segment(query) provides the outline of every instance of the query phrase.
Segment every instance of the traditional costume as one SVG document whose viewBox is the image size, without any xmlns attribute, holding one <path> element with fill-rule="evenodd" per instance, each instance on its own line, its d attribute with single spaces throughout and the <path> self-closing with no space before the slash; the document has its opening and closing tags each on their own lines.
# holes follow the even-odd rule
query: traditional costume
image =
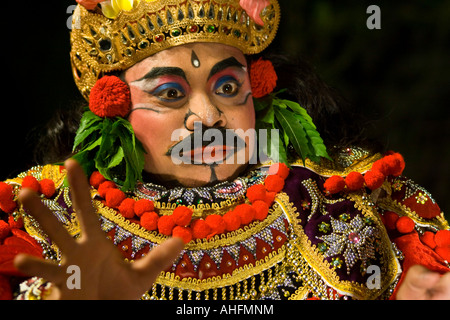
<svg viewBox="0 0 450 320">
<path fill-rule="evenodd" d="M 405 164 L 399 153 L 373 154 L 359 146 L 348 146 L 331 159 L 309 116 L 298 104 L 278 98 L 271 83 L 277 77 L 269 62 L 260 60 L 250 67 L 255 104 L 261 128 L 271 128 L 276 121 L 286 141 L 280 141 L 281 152 L 271 160 L 252 166 L 239 178 L 206 187 L 188 188 L 181 187 L 167 188 L 143 177 L 142 147 L 125 119 L 130 103 L 127 89 L 116 75 L 141 60 L 167 48 L 194 42 L 217 42 L 236 47 L 248 55 L 261 52 L 274 39 L 281 14 L 276 0 L 250 1 L 196 0 L 114 1 L 81 1 L 74 14 L 71 60 L 76 84 L 90 105 L 83 117 L 75 142 L 75 156 L 89 175 L 92 198 L 105 234 L 129 262 L 140 258 L 171 236 L 181 237 L 186 243 L 185 248 L 170 268 L 162 272 L 142 299 L 232 300 L 237 299 L 394 299 L 396 291 L 410 265 L 420 264 L 433 271 L 444 273 L 450 271 L 450 228 L 436 202 L 427 191 L 402 175 Z M 25 277 L 14 268 L 13 259 L 20 252 L 58 261 L 62 253 L 16 199 L 21 188 L 32 188 L 41 195 L 43 203 L 50 208 L 73 237 L 78 238 L 81 232 L 71 200 L 71 191 L 65 180 L 65 168 L 60 165 L 36 166 L 13 179 L 0 183 L 0 297 L 4 299 L 41 299 L 52 286 L 45 279 Z M 296 125 L 304 132 L 292 132 L 288 129 Z M 272 157 L 275 151 L 266 150 Z"/>
</svg>

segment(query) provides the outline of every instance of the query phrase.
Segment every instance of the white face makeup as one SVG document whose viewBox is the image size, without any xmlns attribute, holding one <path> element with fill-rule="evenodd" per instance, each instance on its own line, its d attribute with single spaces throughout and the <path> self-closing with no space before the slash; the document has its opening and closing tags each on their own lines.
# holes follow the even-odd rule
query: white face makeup
<svg viewBox="0 0 450 320">
<path fill-rule="evenodd" d="M 132 100 L 132 111 L 129 118 L 137 137 L 143 144 L 147 152 L 145 170 L 162 182 L 180 184 L 191 187 L 200 186 L 213 182 L 227 180 L 236 176 L 245 168 L 251 156 L 255 137 L 246 133 L 255 126 L 255 118 L 253 102 L 251 98 L 251 87 L 245 57 L 238 49 L 220 44 L 197 43 L 172 48 L 156 54 L 142 61 L 126 71 L 125 78 L 130 87 Z"/>
</svg>

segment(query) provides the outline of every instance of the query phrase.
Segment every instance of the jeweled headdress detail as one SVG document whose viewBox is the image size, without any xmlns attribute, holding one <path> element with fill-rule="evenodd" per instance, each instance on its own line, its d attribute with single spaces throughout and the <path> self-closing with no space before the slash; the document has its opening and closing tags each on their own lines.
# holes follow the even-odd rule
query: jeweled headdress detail
<svg viewBox="0 0 450 320">
<path fill-rule="evenodd" d="M 174 0 L 108 1 L 88 0 L 90 6 L 79 5 L 74 13 L 71 37 L 71 56 L 73 72 L 76 84 L 84 97 L 88 100 L 91 89 L 99 78 L 112 72 L 125 70 L 154 53 L 179 45 L 197 42 L 209 42 L 220 43 L 239 48 L 245 54 L 256 54 L 265 49 L 273 40 L 277 31 L 280 17 L 278 0 Z M 123 1 L 127 4 L 120 11 Z M 99 1 L 101 5 L 94 4 Z M 83 0 L 77 1 L 83 4 Z"/>
</svg>

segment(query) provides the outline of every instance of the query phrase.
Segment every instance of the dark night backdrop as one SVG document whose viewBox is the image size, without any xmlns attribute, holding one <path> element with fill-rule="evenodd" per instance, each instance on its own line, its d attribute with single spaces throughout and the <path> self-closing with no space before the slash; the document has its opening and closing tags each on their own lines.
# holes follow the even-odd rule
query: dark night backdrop
<svg viewBox="0 0 450 320">
<path fill-rule="evenodd" d="M 282 14 L 282 24 L 275 45 L 283 52 L 295 56 L 300 56 L 310 62 L 325 81 L 339 90 L 355 107 L 373 120 L 367 129 L 369 134 L 384 143 L 389 149 L 403 153 L 407 164 L 405 175 L 409 177 L 430 191 L 449 218 L 450 198 L 447 194 L 450 175 L 450 151 L 448 139 L 450 135 L 450 115 L 448 111 L 450 92 L 450 2 L 445 0 L 375 1 L 281 0 Z M 66 26 L 69 15 L 67 8 L 76 1 L 49 1 L 44 5 L 36 1 L 16 2 L 6 2 L 2 9 L 3 15 L 8 14 L 16 20 L 2 19 L 2 59 L 4 83 L 2 87 L 3 97 L 1 135 L 1 153 L 0 180 L 16 175 L 33 165 L 32 150 L 40 128 L 46 123 L 56 109 L 70 107 L 74 100 L 80 100 L 80 96 L 72 80 L 69 58 L 69 31 Z M 376 3 L 381 9 L 381 30 L 370 30 L 366 27 L 367 7 Z"/>
</svg>

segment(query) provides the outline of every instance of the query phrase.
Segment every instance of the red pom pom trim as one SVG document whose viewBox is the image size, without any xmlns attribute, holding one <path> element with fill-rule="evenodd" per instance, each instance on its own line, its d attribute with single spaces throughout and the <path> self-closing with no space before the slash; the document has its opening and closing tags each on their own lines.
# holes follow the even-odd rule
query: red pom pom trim
<svg viewBox="0 0 450 320">
<path fill-rule="evenodd" d="M 91 185 L 92 186 L 96 189 L 98 189 L 101 183 L 105 182 L 106 180 L 106 178 L 98 171 L 96 171 L 92 173 L 90 178 L 89 181 Z"/>
<path fill-rule="evenodd" d="M 140 219 L 140 223 L 142 227 L 149 231 L 153 231 L 157 230 L 158 226 L 159 217 L 157 213 L 153 211 L 151 212 L 147 212 L 143 213 Z"/>
<path fill-rule="evenodd" d="M 377 189 L 381 187 L 385 180 L 385 175 L 378 171 L 367 171 L 364 177 L 365 181 L 366 184 L 369 189 L 373 190 Z"/>
<path fill-rule="evenodd" d="M 352 172 L 348 174 L 343 183 L 339 176 L 333 176 L 327 179 L 324 185 L 325 190 L 330 194 L 335 194 L 344 191 L 346 187 L 350 191 L 355 191 L 361 189 L 366 185 L 369 189 L 374 190 L 381 187 L 387 176 L 397 176 L 401 175 L 405 167 L 405 163 L 403 157 L 398 153 L 389 153 L 388 155 L 374 162 L 371 169 L 363 175 L 357 172 Z"/>
<path fill-rule="evenodd" d="M 206 222 L 202 219 L 195 219 L 191 224 L 192 231 L 194 240 L 195 239 L 203 239 L 207 237 L 211 232 L 211 229 Z"/>
<path fill-rule="evenodd" d="M 107 191 L 112 188 L 117 188 L 116 184 L 114 182 L 110 181 L 106 181 L 102 183 L 101 183 L 97 191 L 99 192 L 100 197 L 105 198 L 106 194 Z"/>
<path fill-rule="evenodd" d="M 150 231 L 158 230 L 162 234 L 168 236 L 173 236 L 177 235 L 185 240 L 200 239 L 209 239 L 214 236 L 227 232 L 235 231 L 244 225 L 247 225 L 254 221 L 262 221 L 267 217 L 270 207 L 274 201 L 277 192 L 281 191 L 284 186 L 284 178 L 288 176 L 289 170 L 286 165 L 281 165 L 276 167 L 274 165 L 270 170 L 272 174 L 268 175 L 262 185 L 254 185 L 247 190 L 247 196 L 251 204 L 242 204 L 237 206 L 234 210 L 227 212 L 224 216 L 216 215 L 210 215 L 203 219 L 196 219 L 192 221 L 193 211 L 191 208 L 184 206 L 178 206 L 170 215 L 160 216 L 155 211 L 154 203 L 146 199 L 135 200 L 127 197 L 125 193 L 118 189 L 117 185 L 111 181 L 104 181 L 102 176 L 98 173 L 92 174 L 90 178 L 90 183 L 98 185 L 98 194 L 105 199 L 106 205 L 116 209 L 126 218 L 135 223 L 135 216 L 140 218 L 137 222 L 144 228 Z"/>
<path fill-rule="evenodd" d="M 269 175 L 265 180 L 264 184 L 269 192 L 275 192 L 277 193 L 281 191 L 284 187 L 284 179 L 277 175 Z"/>
<path fill-rule="evenodd" d="M 222 216 L 218 215 L 208 215 L 205 220 L 206 224 L 210 227 L 211 231 L 210 234 L 208 234 L 207 238 L 210 238 L 216 235 L 224 233 L 226 230 L 227 226 Z"/>
<path fill-rule="evenodd" d="M 118 189 L 112 188 L 111 188 L 106 191 L 105 201 L 106 199 L 106 205 L 113 208 L 118 209 L 120 205 L 126 198 L 126 196 L 124 192 Z"/>
<path fill-rule="evenodd" d="M 52 197 L 55 193 L 56 189 L 55 184 L 52 179 L 44 179 L 39 182 L 40 186 L 40 190 L 42 194 L 48 198 Z"/>
<path fill-rule="evenodd" d="M 242 224 L 240 215 L 235 211 L 229 211 L 231 212 L 227 212 L 223 217 L 224 220 L 226 225 L 226 231 L 230 232 L 235 231 L 241 227 L 241 223 Z"/>
<path fill-rule="evenodd" d="M 361 189 L 364 187 L 364 183 L 365 183 L 364 177 L 361 173 L 357 172 L 350 172 L 345 179 L 345 183 L 349 190 L 354 191 Z"/>
<path fill-rule="evenodd" d="M 145 199 L 141 199 L 137 201 L 136 202 L 134 208 L 135 214 L 139 217 L 141 217 L 145 212 L 149 212 L 154 210 L 154 204 L 152 201 Z"/>
<path fill-rule="evenodd" d="M 22 184 L 22 188 L 27 188 L 31 189 L 36 192 L 39 192 L 40 190 L 40 185 L 38 181 L 35 177 L 31 176 L 27 176 L 23 179 Z"/>
<path fill-rule="evenodd" d="M 130 219 L 134 217 L 135 215 L 134 207 L 136 202 L 134 199 L 130 198 L 127 198 L 123 200 L 119 206 L 119 212 L 126 218 Z"/>
<path fill-rule="evenodd" d="M 193 212 L 192 209 L 189 208 L 185 206 L 179 206 L 174 210 L 172 214 L 174 221 L 176 225 L 184 227 L 189 225 L 191 221 Z"/>
<path fill-rule="evenodd" d="M 160 233 L 164 235 L 169 236 L 172 234 L 172 230 L 174 229 L 175 225 L 175 223 L 172 216 L 170 215 L 164 215 L 166 216 L 161 216 L 158 221 L 158 229 Z"/>
<path fill-rule="evenodd" d="M 185 244 L 189 243 L 193 238 L 192 232 L 190 228 L 187 227 L 177 226 L 173 229 L 172 236 L 177 238 L 181 238 Z"/>
<path fill-rule="evenodd" d="M 344 190 L 345 186 L 345 182 L 344 178 L 340 176 L 334 175 L 327 179 L 324 184 L 324 188 L 327 192 L 331 194 L 335 194 L 340 192 Z"/>
<path fill-rule="evenodd" d="M 265 186 L 263 185 L 257 184 L 259 185 L 254 185 L 249 188 L 248 189 L 246 194 L 249 201 L 253 203 L 254 202 L 260 200 L 265 200 L 267 191 L 266 190 Z"/>
<path fill-rule="evenodd" d="M 411 233 L 414 229 L 415 225 L 414 221 L 411 218 L 404 216 L 398 219 L 396 223 L 396 227 L 399 232 L 404 234 Z"/>
<path fill-rule="evenodd" d="M 115 76 L 104 76 L 98 80 L 91 91 L 89 101 L 89 109 L 95 114 L 100 117 L 125 117 L 129 112 L 131 104 L 131 100 L 130 91 L 128 85 Z"/>
<path fill-rule="evenodd" d="M 271 165 L 271 167 L 269 169 L 269 175 L 277 175 L 281 177 L 284 181 L 288 176 L 290 171 L 286 164 L 282 163 L 278 163 Z"/>
</svg>

